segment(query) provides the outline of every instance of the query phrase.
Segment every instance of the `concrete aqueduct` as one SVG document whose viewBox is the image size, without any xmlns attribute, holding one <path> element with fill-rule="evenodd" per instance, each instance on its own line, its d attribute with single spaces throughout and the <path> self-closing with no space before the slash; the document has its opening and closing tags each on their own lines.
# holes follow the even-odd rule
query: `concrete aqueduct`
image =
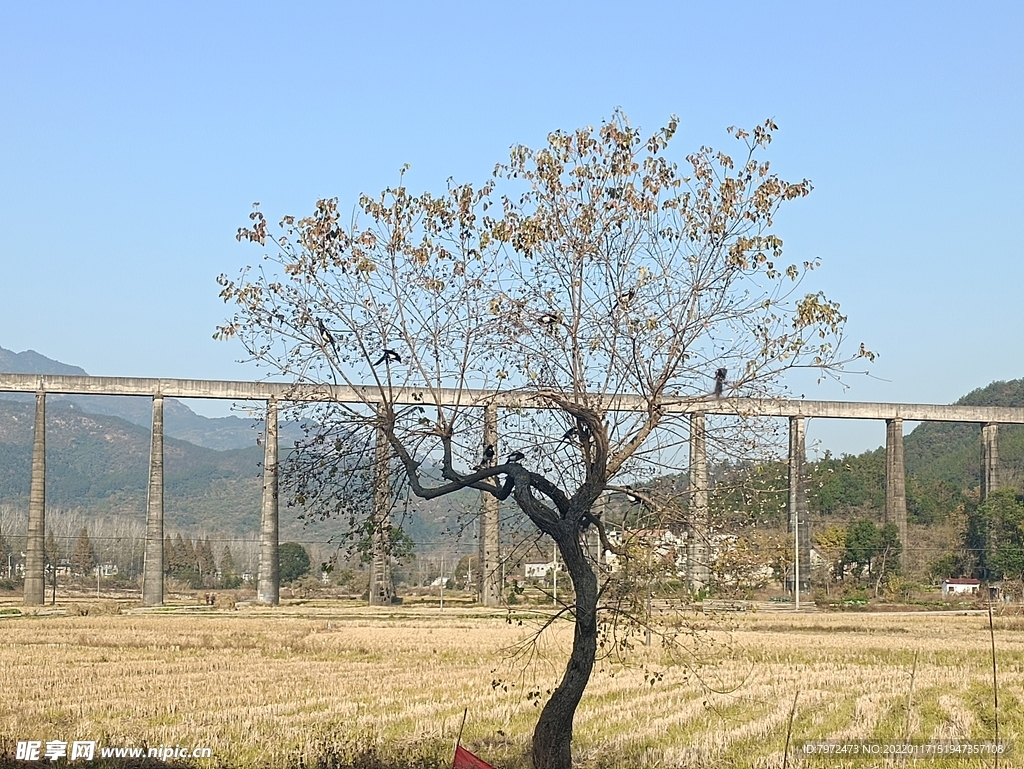
<svg viewBox="0 0 1024 769">
<path fill-rule="evenodd" d="M 374 387 L 304 386 L 265 382 L 0 374 L 0 391 L 36 394 L 24 603 L 35 606 L 44 602 L 45 556 L 45 407 L 47 394 L 126 395 L 152 397 L 153 409 L 143 593 L 144 605 L 161 605 L 164 599 L 163 404 L 164 397 L 266 401 L 265 450 L 257 601 L 275 606 L 279 599 L 278 556 L 278 444 L 277 405 L 281 402 L 335 402 L 372 404 L 380 398 Z M 666 405 L 665 411 L 687 414 L 690 420 L 690 454 L 691 524 L 698 528 L 707 515 L 708 489 L 704 428 L 706 415 L 789 418 L 789 502 L 790 532 L 797 531 L 801 590 L 809 586 L 810 546 L 805 483 L 805 423 L 808 418 L 866 419 L 886 421 L 886 521 L 897 523 L 904 548 L 908 544 L 902 421 L 968 422 L 981 424 L 981 498 L 999 487 L 998 424 L 1024 424 L 1024 408 L 766 399 L 714 399 L 682 400 Z M 543 408 L 529 394 L 472 390 L 433 390 L 397 387 L 393 392 L 396 405 L 474 406 L 485 409 L 482 444 L 497 445 L 497 409 L 502 408 Z M 479 599 L 488 606 L 500 602 L 498 506 L 495 500 L 486 494 L 481 502 L 480 559 L 484 576 Z M 706 548 L 700 537 L 689 537 L 688 563 L 690 584 L 698 588 L 708 581 Z M 381 603 L 386 597 L 386 562 L 378 557 L 371 566 L 370 603 Z M 610 410 L 647 410 L 639 396 L 612 396 Z M 376 494 L 375 507 L 386 506 L 387 494 Z M 376 510 L 378 517 L 390 511 Z"/>
</svg>

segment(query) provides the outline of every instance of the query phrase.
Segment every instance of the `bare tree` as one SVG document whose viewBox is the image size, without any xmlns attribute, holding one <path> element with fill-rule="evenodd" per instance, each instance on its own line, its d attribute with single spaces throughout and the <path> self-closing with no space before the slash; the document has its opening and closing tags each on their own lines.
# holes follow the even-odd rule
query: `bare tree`
<svg viewBox="0 0 1024 769">
<path fill-rule="evenodd" d="M 610 541 L 597 502 L 604 492 L 617 492 L 656 508 L 658 502 L 629 485 L 681 466 L 691 437 L 689 419 L 713 398 L 778 394 L 784 373 L 804 366 L 835 374 L 854 358 L 871 355 L 863 346 L 847 360 L 839 352 L 845 316 L 824 295 L 799 290 L 815 263 L 785 264 L 772 220 L 782 203 L 808 195 L 811 183 L 782 181 L 759 157 L 777 128 L 770 120 L 752 131 L 729 129 L 741 148 L 739 160 L 706 147 L 686 157 L 684 171 L 666 156 L 678 120 L 645 138 L 619 112 L 599 128 L 553 133 L 538 151 L 518 145 L 482 187 L 451 183 L 442 195 L 412 195 L 402 183 L 376 197 L 363 196 L 352 222 L 343 222 L 335 199 L 321 200 L 308 218 L 285 217 L 275 229 L 256 206 L 238 239 L 274 246 L 261 265 L 234 280 L 221 275 L 222 297 L 238 307 L 216 336 L 239 338 L 252 358 L 301 384 L 357 386 L 361 403 L 320 405 L 307 414 L 310 434 L 285 465 L 293 502 L 307 514 L 348 516 L 356 532 L 372 513 L 371 498 L 401 481 L 419 498 L 435 498 L 469 488 L 501 500 L 511 498 L 536 529 L 553 539 L 573 586 L 574 645 L 562 679 L 543 709 L 532 740 L 536 769 L 569 769 L 573 718 L 597 658 L 603 588 L 585 543 L 587 530 L 596 530 L 604 548 L 631 554 Z M 718 419 L 706 424 L 708 445 L 736 457 L 749 454 L 758 441 L 744 420 Z M 498 442 L 483 440 L 487 403 L 472 396 L 480 390 L 521 396 L 516 407 L 501 410 Z M 422 393 L 421 405 L 406 406 L 402 387 Z M 369 525 L 385 539 L 389 523 L 377 519 Z"/>
</svg>

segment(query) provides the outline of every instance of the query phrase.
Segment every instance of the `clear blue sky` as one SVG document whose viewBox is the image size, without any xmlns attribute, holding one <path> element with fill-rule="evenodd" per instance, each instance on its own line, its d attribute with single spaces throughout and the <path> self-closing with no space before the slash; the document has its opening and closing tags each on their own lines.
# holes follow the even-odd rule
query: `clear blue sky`
<svg viewBox="0 0 1024 769">
<path fill-rule="evenodd" d="M 806 397 L 946 403 L 993 380 L 1024 377 L 1024 262 L 1019 231 L 1024 215 L 1024 4 L 919 2 L 411 3 L 7 3 L 0 8 L 0 344 L 17 351 L 31 348 L 96 374 L 249 379 L 260 373 L 236 363 L 240 347 L 210 339 L 228 309 L 218 300 L 215 276 L 259 259 L 260 251 L 233 240 L 255 200 L 272 216 L 306 213 L 320 196 L 338 196 L 346 206 L 396 180 L 400 165 L 411 163 L 410 186 L 437 189 L 447 177 L 481 181 L 514 143 L 538 144 L 549 130 L 599 123 L 621 106 L 636 125 L 653 130 L 672 112 L 682 116 L 677 148 L 726 145 L 725 128 L 774 117 L 781 129 L 770 155 L 782 173 L 814 181 L 811 198 L 792 204 L 778 224 L 792 259 L 822 258 L 817 284 L 848 312 L 850 341 L 879 351 L 872 378 L 851 377 L 848 390 L 808 386 Z M 815 423 L 808 432 L 834 451 L 858 451 L 881 444 L 885 426 Z"/>
</svg>

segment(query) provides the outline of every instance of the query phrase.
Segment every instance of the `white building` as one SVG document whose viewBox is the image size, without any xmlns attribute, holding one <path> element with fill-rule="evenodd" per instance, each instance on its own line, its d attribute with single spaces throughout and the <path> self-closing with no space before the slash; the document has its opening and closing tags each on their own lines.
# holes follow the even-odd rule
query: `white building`
<svg viewBox="0 0 1024 769">
<path fill-rule="evenodd" d="M 613 530 L 608 532 L 609 543 L 619 547 L 635 546 L 648 553 L 652 562 L 668 564 L 670 569 L 673 566 L 681 577 L 685 573 L 686 559 L 686 534 L 675 534 L 667 529 L 636 529 L 632 530 Z M 617 572 L 622 568 L 617 555 L 610 551 L 604 551 L 604 563 L 611 572 Z"/>
<path fill-rule="evenodd" d="M 953 595 L 977 595 L 980 591 L 980 581 L 976 579 L 964 578 L 952 578 L 943 581 L 941 587 L 942 596 L 943 598 Z"/>
<path fill-rule="evenodd" d="M 561 563 L 553 562 L 548 563 L 536 563 L 524 565 L 524 575 L 526 579 L 545 579 L 552 570 L 562 571 Z"/>
<path fill-rule="evenodd" d="M 96 566 L 93 570 L 94 575 L 99 570 L 99 575 L 103 578 L 111 578 L 117 576 L 118 572 L 118 566 L 115 564 L 107 562 Z"/>
</svg>

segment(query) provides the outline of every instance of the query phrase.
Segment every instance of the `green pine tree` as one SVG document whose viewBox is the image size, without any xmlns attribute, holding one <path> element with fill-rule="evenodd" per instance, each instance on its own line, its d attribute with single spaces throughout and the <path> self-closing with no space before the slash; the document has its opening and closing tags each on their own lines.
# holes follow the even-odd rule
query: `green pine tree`
<svg viewBox="0 0 1024 769">
<path fill-rule="evenodd" d="M 172 573 L 179 576 L 184 572 L 190 569 L 194 563 L 194 552 L 185 541 L 179 532 L 175 538 L 173 543 L 174 563 Z"/>
<path fill-rule="evenodd" d="M 205 586 L 212 586 L 216 569 L 216 564 L 209 537 L 197 541 L 196 546 L 196 555 L 199 572 Z"/>
<path fill-rule="evenodd" d="M 62 553 L 52 530 L 48 528 L 47 531 L 44 544 L 44 553 L 45 561 L 48 566 L 54 567 L 58 566 L 61 559 Z"/>
<path fill-rule="evenodd" d="M 96 560 L 86 527 L 83 527 L 80 531 L 75 543 L 71 559 L 71 566 L 73 575 L 87 576 L 91 574 L 93 569 L 96 565 Z"/>
<path fill-rule="evenodd" d="M 219 566 L 220 574 L 220 586 L 226 588 L 233 588 L 238 587 L 241 583 L 241 578 L 237 575 L 235 563 L 229 545 L 225 544 L 220 560 Z"/>
</svg>

